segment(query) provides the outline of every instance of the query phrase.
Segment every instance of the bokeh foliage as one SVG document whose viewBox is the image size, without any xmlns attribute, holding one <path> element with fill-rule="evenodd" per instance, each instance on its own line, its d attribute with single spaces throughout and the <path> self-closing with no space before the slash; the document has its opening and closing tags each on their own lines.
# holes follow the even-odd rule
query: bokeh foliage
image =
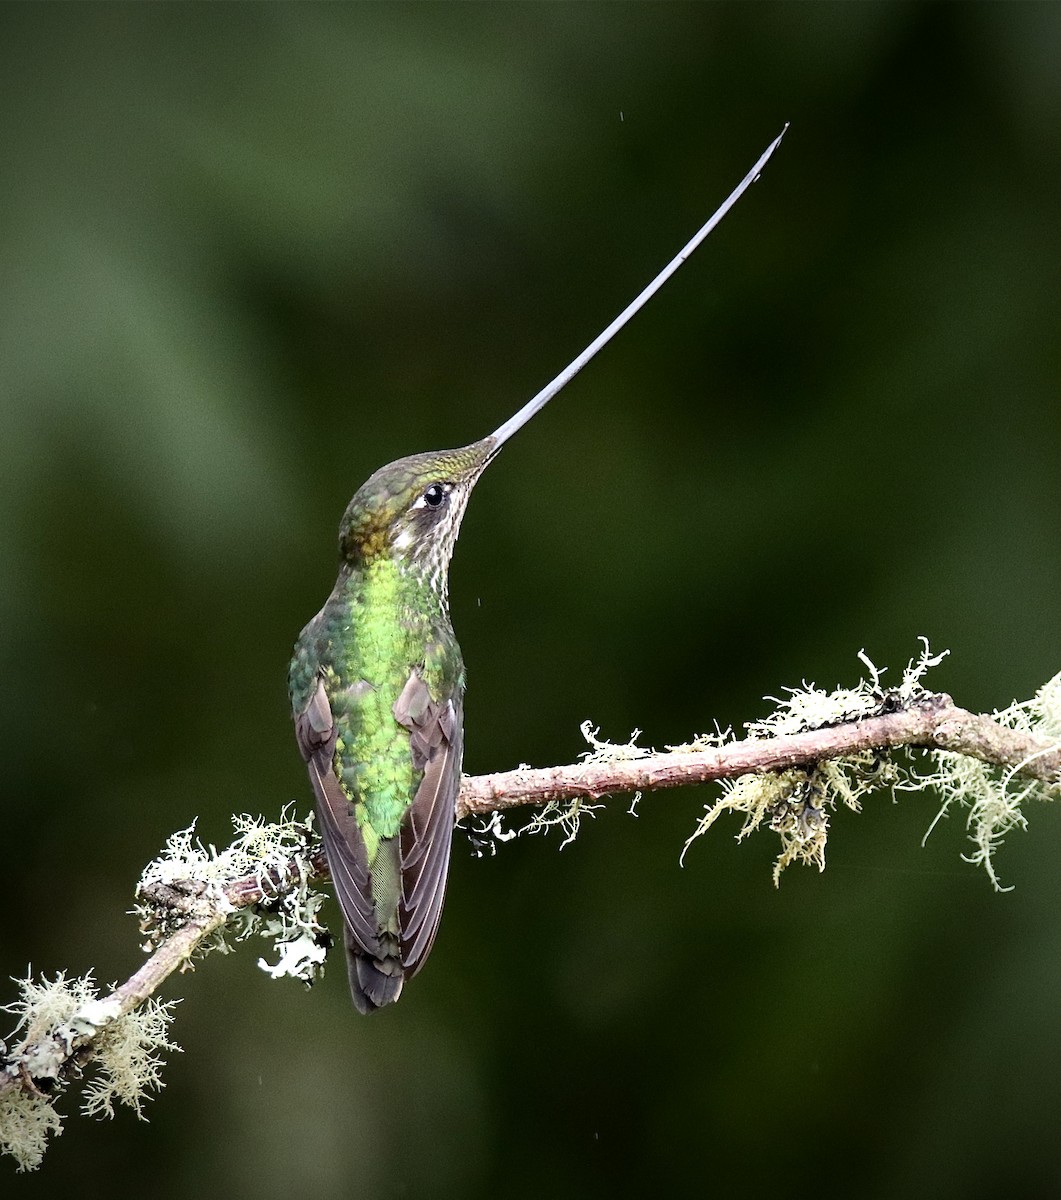
<svg viewBox="0 0 1061 1200">
<path fill-rule="evenodd" d="M 576 353 L 693 231 L 788 119 L 793 129 L 763 178 L 673 284 L 502 456 L 476 491 L 453 570 L 452 607 L 469 667 L 467 770 L 571 760 L 586 716 L 618 740 L 636 726 L 658 745 L 763 714 L 761 696 L 801 680 L 853 683 L 859 647 L 898 669 L 925 635 L 954 652 L 935 678 L 964 704 L 989 708 L 1029 694 L 1059 668 L 1061 301 L 1061 8 L 1047 3 L 304 5 L 5 5 L 0 14 L 0 719 L 5 777 L 0 975 L 64 968 L 118 978 L 137 965 L 130 887 L 169 833 L 198 817 L 204 839 L 225 840 L 228 812 L 310 805 L 285 706 L 285 663 L 294 636 L 331 587 L 335 528 L 348 496 L 377 465 L 406 452 L 468 442 L 492 428 Z M 568 849 L 524 838 L 478 861 L 458 834 L 447 917 L 430 965 L 393 1012 L 357 1020 L 339 962 L 310 994 L 265 978 L 251 948 L 180 980 L 179 1056 L 148 1124 L 72 1122 L 22 1195 L 211 1194 L 336 1197 L 641 1194 L 1035 1196 L 1061 1187 L 1054 1124 L 1061 1093 L 1059 819 L 1046 810 L 1000 856 L 1007 896 L 962 864 L 958 821 L 918 848 L 932 800 L 910 798 L 837 823 L 829 872 L 768 881 L 772 843 L 734 848 L 723 826 L 676 864 L 708 792 L 646 796 L 634 820 L 619 799 Z"/>
</svg>

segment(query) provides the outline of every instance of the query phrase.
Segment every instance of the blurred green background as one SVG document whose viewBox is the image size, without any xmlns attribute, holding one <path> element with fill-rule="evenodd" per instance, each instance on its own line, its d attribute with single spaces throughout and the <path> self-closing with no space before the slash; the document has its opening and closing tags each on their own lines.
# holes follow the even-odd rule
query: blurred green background
<svg viewBox="0 0 1061 1200">
<path fill-rule="evenodd" d="M 287 710 L 285 674 L 291 642 L 332 586 L 338 517 L 363 478 L 399 454 L 466 443 L 492 429 L 575 355 L 694 231 L 784 124 L 793 128 L 763 178 L 664 293 L 511 445 L 476 490 L 453 567 L 452 609 L 469 668 L 466 770 L 572 761 L 587 717 L 608 737 L 660 745 L 764 714 L 763 696 L 805 680 L 854 683 L 860 646 L 897 675 L 923 635 L 954 653 L 929 680 L 975 709 L 1028 696 L 1061 666 L 1061 405 L 1061 6 L 1048 4 L 640 4 L 4 6 L 0 16 L 0 713 L 5 771 L 0 976 L 61 969 L 123 979 L 139 964 L 131 887 L 170 832 L 198 818 L 204 840 L 227 842 L 229 813 L 311 805 Z M 148 1123 L 71 1120 L 33 1177 L 0 1164 L 3 1195 L 341 1197 L 681 1194 L 966 1198 L 1058 1195 L 1057 1110 L 1061 1101 L 1059 815 L 1040 809 L 999 855 L 1006 896 L 961 862 L 963 822 L 953 817 L 920 849 L 934 800 L 908 796 L 835 820 L 828 873 L 792 869 L 774 892 L 768 835 L 737 848 L 733 820 L 677 859 L 711 789 L 645 796 L 634 819 L 617 797 L 572 846 L 525 837 L 480 860 L 458 833 L 447 910 L 431 962 L 394 1011 L 357 1019 L 338 957 L 312 992 L 258 971 L 256 943 L 174 982 L 179 1043 Z"/>
</svg>

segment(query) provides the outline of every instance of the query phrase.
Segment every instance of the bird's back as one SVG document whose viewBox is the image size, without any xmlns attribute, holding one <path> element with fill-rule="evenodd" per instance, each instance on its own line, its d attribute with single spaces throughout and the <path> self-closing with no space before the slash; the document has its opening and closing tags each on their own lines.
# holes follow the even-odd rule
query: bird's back
<svg viewBox="0 0 1061 1200">
<path fill-rule="evenodd" d="M 463 665 L 443 606 L 407 578 L 392 559 L 362 571 L 343 570 L 326 605 L 301 634 L 289 672 L 297 736 L 316 794 L 318 816 L 330 868 L 344 916 L 352 993 L 359 1008 L 368 1012 L 398 998 L 404 978 L 416 972 L 431 947 L 441 912 L 461 765 Z"/>
</svg>

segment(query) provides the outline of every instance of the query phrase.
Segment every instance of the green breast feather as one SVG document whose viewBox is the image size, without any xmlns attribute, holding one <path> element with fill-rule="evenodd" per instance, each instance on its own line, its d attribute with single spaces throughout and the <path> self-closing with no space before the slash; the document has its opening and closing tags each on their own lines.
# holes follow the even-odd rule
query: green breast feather
<svg viewBox="0 0 1061 1200">
<path fill-rule="evenodd" d="M 301 634 L 292 664 L 290 681 L 292 704 L 297 711 L 307 703 L 319 675 L 323 676 L 338 735 L 335 750 L 335 770 L 345 793 L 351 801 L 366 845 L 369 865 L 373 865 L 381 838 L 394 838 L 424 773 L 413 768 L 408 732 L 395 721 L 393 708 L 413 669 L 418 667 L 434 699 L 454 693 L 463 683 L 459 652 L 430 600 L 418 594 L 421 589 L 388 558 L 340 578 L 324 609 Z"/>
</svg>

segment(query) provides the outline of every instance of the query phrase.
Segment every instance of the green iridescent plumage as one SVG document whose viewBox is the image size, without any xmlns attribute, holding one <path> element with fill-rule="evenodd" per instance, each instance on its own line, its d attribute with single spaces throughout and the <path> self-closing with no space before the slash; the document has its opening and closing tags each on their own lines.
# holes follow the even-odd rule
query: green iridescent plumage
<svg viewBox="0 0 1061 1200">
<path fill-rule="evenodd" d="M 432 943 L 442 906 L 461 761 L 464 666 L 449 620 L 447 590 L 448 565 L 469 493 L 496 448 L 491 438 L 464 449 L 405 458 L 376 472 L 352 499 L 340 528 L 341 570 L 328 601 L 299 637 L 290 669 L 290 692 L 299 745 L 310 768 L 327 855 L 344 915 L 352 992 L 359 1008 L 368 1012 L 398 998 L 404 979 L 420 967 Z"/>
</svg>

